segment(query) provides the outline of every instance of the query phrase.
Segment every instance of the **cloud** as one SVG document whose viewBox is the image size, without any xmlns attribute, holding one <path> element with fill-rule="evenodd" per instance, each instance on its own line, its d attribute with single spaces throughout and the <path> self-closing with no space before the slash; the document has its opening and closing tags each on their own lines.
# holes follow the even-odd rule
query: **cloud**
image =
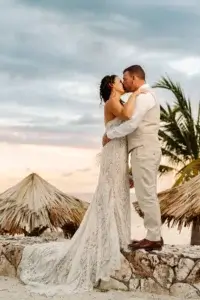
<svg viewBox="0 0 200 300">
<path fill-rule="evenodd" d="M 189 76 L 191 76 L 195 75 L 200 74 L 200 57 L 187 57 L 185 58 L 170 62 L 170 65 L 171 67 L 179 72 L 181 72 Z"/>
<path fill-rule="evenodd" d="M 66 177 L 64 178 L 69 177 L 79 174 L 77 173 L 83 173 L 91 171 L 91 168 L 85 168 L 83 169 L 76 169 L 75 171 L 64 173 L 62 173 L 62 177 Z"/>
<path fill-rule="evenodd" d="M 8 143 L 43 144 L 79 147 L 99 147 L 101 136 L 104 130 L 103 125 L 103 111 L 99 104 L 99 82 L 104 75 L 113 73 L 121 75 L 122 70 L 130 64 L 138 63 L 144 66 L 151 84 L 166 73 L 176 80 L 181 82 L 189 93 L 194 91 L 194 82 L 198 82 L 199 78 L 200 45 L 199 34 L 200 21 L 199 16 L 200 5 L 198 1 L 192 0 L 171 0 L 164 2 L 153 0 L 136 1 L 126 0 L 117 2 L 113 0 L 96 2 L 76 0 L 72 1 L 61 0 L 56 2 L 52 0 L 44 1 L 32 0 L 1 0 L 0 6 L 0 140 Z M 164 94 L 159 92 L 161 99 L 169 99 Z"/>
</svg>

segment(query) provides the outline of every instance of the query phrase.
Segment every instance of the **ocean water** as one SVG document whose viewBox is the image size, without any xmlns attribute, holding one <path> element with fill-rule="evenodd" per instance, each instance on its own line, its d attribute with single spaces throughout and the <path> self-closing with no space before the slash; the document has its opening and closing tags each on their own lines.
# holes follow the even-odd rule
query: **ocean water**
<svg viewBox="0 0 200 300">
<path fill-rule="evenodd" d="M 183 228 L 180 233 L 176 227 L 170 228 L 164 224 L 162 227 L 162 235 L 166 244 L 176 244 L 176 245 L 180 244 L 185 245 L 190 243 L 191 229 L 192 228 Z M 132 238 L 137 239 L 141 239 L 145 237 L 145 236 L 146 231 L 143 225 L 143 219 L 139 217 L 135 210 L 133 206 L 130 207 L 132 207 L 131 216 L 131 226 Z M 73 195 L 84 201 L 91 202 L 92 200 L 93 194 L 91 193 L 85 193 L 81 194 L 77 193 L 73 194 Z M 136 200 L 135 199 L 135 195 L 131 193 L 131 203 Z"/>
</svg>

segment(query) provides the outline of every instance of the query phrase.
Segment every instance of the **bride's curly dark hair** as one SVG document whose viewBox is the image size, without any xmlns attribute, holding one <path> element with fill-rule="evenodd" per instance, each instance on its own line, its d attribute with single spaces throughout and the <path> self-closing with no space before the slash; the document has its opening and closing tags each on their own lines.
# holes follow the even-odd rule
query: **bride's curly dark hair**
<svg viewBox="0 0 200 300">
<path fill-rule="evenodd" d="M 110 97 L 112 89 L 111 85 L 113 84 L 117 76 L 118 75 L 107 75 L 101 80 L 100 87 L 100 94 L 101 104 L 103 100 L 104 104 Z"/>
</svg>

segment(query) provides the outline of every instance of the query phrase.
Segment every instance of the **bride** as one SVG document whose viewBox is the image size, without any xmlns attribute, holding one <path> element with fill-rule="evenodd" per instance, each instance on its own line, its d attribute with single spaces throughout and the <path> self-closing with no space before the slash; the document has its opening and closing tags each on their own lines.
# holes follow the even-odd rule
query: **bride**
<svg viewBox="0 0 200 300">
<path fill-rule="evenodd" d="M 76 293 L 81 293 L 89 291 L 98 286 L 100 281 L 109 281 L 111 276 L 115 274 L 115 271 L 120 270 L 121 264 L 120 249 L 126 249 L 130 241 L 131 234 L 130 229 L 131 222 L 130 217 L 130 204 L 128 170 L 128 155 L 126 137 L 118 139 L 113 139 L 102 149 L 100 169 L 98 184 L 92 201 L 88 209 L 78 230 L 70 241 L 45 243 L 25 247 L 19 269 L 19 275 L 22 282 L 27 285 L 31 291 L 48 296 Z M 118 125 L 124 120 L 130 119 L 133 113 L 134 107 L 134 101 L 138 94 L 145 91 L 137 91 L 130 96 L 127 102 L 123 106 L 120 99 L 124 92 L 123 85 L 119 77 L 113 75 L 103 77 L 100 86 L 100 97 L 105 102 L 104 111 L 105 125 L 106 129 Z"/>
</svg>

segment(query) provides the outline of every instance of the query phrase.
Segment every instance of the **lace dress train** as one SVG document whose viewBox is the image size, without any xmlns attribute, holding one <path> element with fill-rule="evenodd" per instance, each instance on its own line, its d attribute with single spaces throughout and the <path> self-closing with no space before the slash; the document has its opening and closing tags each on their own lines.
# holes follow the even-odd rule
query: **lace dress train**
<svg viewBox="0 0 200 300">
<path fill-rule="evenodd" d="M 99 179 L 95 194 L 79 228 L 71 240 L 67 240 L 63 242 L 52 242 L 44 244 L 36 244 L 32 246 L 26 246 L 23 252 L 22 259 L 19 268 L 19 273 L 21 281 L 27 285 L 28 289 L 34 292 L 48 296 L 76 293 L 82 293 L 93 289 L 100 279 L 105 281 L 109 281 L 111 275 L 114 275 L 115 271 L 120 270 L 121 264 L 121 259 L 120 248 L 126 248 L 130 240 L 130 202 L 128 178 L 128 159 L 126 138 L 112 140 L 102 149 Z M 117 119 L 109 122 L 107 126 L 116 126 L 120 121 Z"/>
</svg>

